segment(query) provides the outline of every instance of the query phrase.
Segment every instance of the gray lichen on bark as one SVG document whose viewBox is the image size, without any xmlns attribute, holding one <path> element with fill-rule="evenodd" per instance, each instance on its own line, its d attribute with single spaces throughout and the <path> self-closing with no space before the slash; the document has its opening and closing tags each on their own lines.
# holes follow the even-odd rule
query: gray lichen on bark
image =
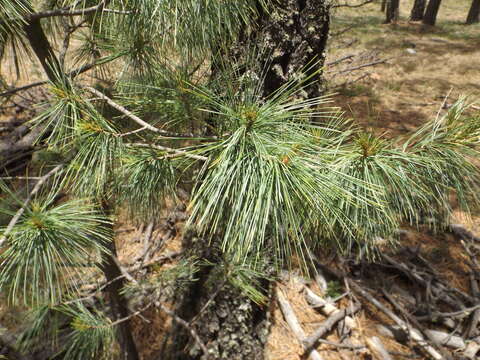
<svg viewBox="0 0 480 360">
<path fill-rule="evenodd" d="M 325 91 L 325 85 L 321 75 L 324 64 L 326 47 L 329 32 L 330 18 L 330 2 L 321 0 L 278 0 L 273 2 L 271 8 L 261 13 L 256 29 L 246 36 L 245 42 L 256 43 L 269 58 L 262 59 L 268 70 L 265 79 L 264 92 L 265 96 L 270 94 L 289 81 L 302 79 L 316 73 L 305 89 L 304 98 L 311 98 L 319 95 Z"/>
</svg>

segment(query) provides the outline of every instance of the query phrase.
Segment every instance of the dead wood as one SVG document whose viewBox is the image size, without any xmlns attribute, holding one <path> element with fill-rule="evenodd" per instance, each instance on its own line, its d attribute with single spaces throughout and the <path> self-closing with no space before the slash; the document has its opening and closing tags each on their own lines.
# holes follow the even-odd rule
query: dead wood
<svg viewBox="0 0 480 360">
<path fill-rule="evenodd" d="M 468 241 L 472 240 L 476 242 L 480 242 L 480 237 L 475 236 L 473 233 L 468 230 L 463 226 L 459 224 L 450 224 L 449 229 L 451 232 L 460 238 L 464 240 L 468 240 Z"/>
<path fill-rule="evenodd" d="M 276 297 L 283 315 L 290 328 L 301 344 L 304 344 L 304 340 L 306 336 L 294 312 L 286 298 L 283 295 L 280 289 L 276 288 Z M 322 360 L 322 358 L 316 350 L 312 350 L 309 355 L 310 360 Z"/>
<path fill-rule="evenodd" d="M 420 323 L 401 306 L 395 300 L 385 289 L 382 289 L 383 294 L 387 299 L 402 316 L 414 325 L 415 325 L 416 329 L 422 333 L 425 337 L 429 339 L 431 344 L 442 354 L 442 358 L 448 359 L 452 359 L 449 353 L 440 346 L 445 344 L 439 342 L 437 337 L 432 335 L 431 332 L 427 331 Z M 449 339 L 442 339 L 443 342 L 447 342 Z"/>
<path fill-rule="evenodd" d="M 466 344 L 463 338 L 459 336 L 453 335 L 443 331 L 428 329 L 424 331 L 429 334 L 430 337 L 434 338 L 436 342 L 442 345 L 455 349 L 462 349 L 466 348 Z M 398 326 L 390 326 L 378 325 L 378 332 L 384 336 L 392 338 L 399 342 L 404 343 L 408 340 L 408 335 Z"/>
<path fill-rule="evenodd" d="M 317 340 L 321 338 L 327 334 L 333 327 L 337 323 L 348 315 L 351 315 L 361 309 L 361 305 L 357 303 L 358 304 L 352 304 L 352 306 L 342 310 L 332 313 L 313 334 L 304 340 L 303 342 L 305 349 L 304 356 L 308 355 L 311 350 L 316 346 Z"/>
<path fill-rule="evenodd" d="M 459 293 L 458 289 L 447 288 L 444 284 L 440 283 L 438 278 L 434 278 L 431 274 L 423 273 L 421 274 L 416 270 L 408 266 L 405 262 L 397 261 L 383 253 L 383 257 L 387 262 L 389 266 L 398 270 L 413 281 L 421 285 L 431 292 L 431 295 L 435 296 L 435 300 L 442 301 L 446 303 L 455 309 L 462 310 L 466 307 L 462 300 L 461 300 L 456 296 L 451 293 Z M 465 294 L 461 294 L 472 302 L 474 302 L 472 298 Z"/>
<path fill-rule="evenodd" d="M 341 311 L 334 305 L 328 302 L 324 299 L 317 295 L 311 290 L 307 287 L 305 287 L 305 296 L 308 303 L 319 310 L 320 312 L 326 316 L 329 316 Z M 344 320 L 346 325 L 351 329 L 356 328 L 357 326 L 356 322 L 351 316 L 346 316 Z"/>
<path fill-rule="evenodd" d="M 378 337 L 370 337 L 372 338 L 367 338 L 366 341 L 368 346 L 372 352 L 378 359 L 383 360 L 393 360 L 389 353 L 388 352 L 385 348 L 381 341 Z"/>
<path fill-rule="evenodd" d="M 463 355 L 469 359 L 478 359 L 477 356 L 477 354 L 480 350 L 480 344 L 474 341 L 468 343 L 463 353 Z"/>
<path fill-rule="evenodd" d="M 397 324 L 403 331 L 410 335 L 412 339 L 420 345 L 433 359 L 440 360 L 444 359 L 441 353 L 428 343 L 423 336 L 420 331 L 414 328 L 400 318 L 369 293 L 365 290 L 353 280 L 347 279 L 347 281 L 354 292 L 355 292 L 364 298 L 381 311 Z"/>
</svg>

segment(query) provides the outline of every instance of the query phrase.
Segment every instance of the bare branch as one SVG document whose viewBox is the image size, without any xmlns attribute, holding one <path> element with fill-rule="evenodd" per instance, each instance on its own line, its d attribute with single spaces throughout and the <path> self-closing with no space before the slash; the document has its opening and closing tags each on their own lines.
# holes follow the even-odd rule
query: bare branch
<svg viewBox="0 0 480 360">
<path fill-rule="evenodd" d="M 183 327 L 188 331 L 199 347 L 200 347 L 204 354 L 206 359 L 210 358 L 207 347 L 206 346 L 200 338 L 197 332 L 196 331 L 189 323 L 178 316 L 172 311 L 159 302 L 156 302 L 155 305 L 156 306 L 162 311 L 171 317 L 173 321 L 177 323 Z"/>
<path fill-rule="evenodd" d="M 122 106 L 116 103 L 111 99 L 105 95 L 101 92 L 91 87 L 87 86 L 83 88 L 109 104 L 113 108 L 119 111 L 140 125 L 144 128 L 167 137 L 192 138 L 196 136 L 192 135 L 189 135 L 173 133 L 165 130 L 159 129 L 151 125 L 140 118 Z"/>
<path fill-rule="evenodd" d="M 381 64 L 386 62 L 391 59 L 383 59 L 375 61 L 369 63 L 363 64 L 353 67 L 338 71 L 333 74 L 339 74 L 346 73 L 351 71 L 358 70 L 363 68 L 380 64 Z"/>
<path fill-rule="evenodd" d="M 154 149 L 168 152 L 176 154 L 177 155 L 167 156 L 166 157 L 170 157 L 168 158 L 183 156 L 194 159 L 203 161 L 207 161 L 208 159 L 209 158 L 203 156 L 192 154 L 184 150 L 170 148 L 159 145 L 148 144 L 144 143 L 134 143 L 130 144 L 126 144 L 132 146 L 150 148 Z"/>
</svg>

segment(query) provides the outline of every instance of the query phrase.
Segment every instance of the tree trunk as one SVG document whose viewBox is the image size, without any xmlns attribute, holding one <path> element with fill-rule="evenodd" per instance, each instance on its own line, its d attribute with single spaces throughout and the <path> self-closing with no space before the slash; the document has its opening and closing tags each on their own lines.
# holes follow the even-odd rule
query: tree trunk
<svg viewBox="0 0 480 360">
<path fill-rule="evenodd" d="M 466 20 L 466 24 L 471 24 L 478 23 L 480 20 L 480 0 L 472 0 L 472 3 Z"/>
<path fill-rule="evenodd" d="M 59 80 L 59 76 L 63 75 L 61 65 L 50 44 L 44 32 L 39 19 L 28 22 L 24 27 L 25 33 L 30 45 L 40 62 L 44 70 L 50 81 L 55 82 Z"/>
<path fill-rule="evenodd" d="M 430 0 L 427 7 L 425 14 L 424 13 L 423 23 L 427 25 L 434 26 L 436 22 L 436 18 L 441 4 L 441 0 Z"/>
<path fill-rule="evenodd" d="M 111 314 L 113 318 L 113 321 L 126 318 L 130 315 L 126 299 L 121 292 L 125 284 L 125 279 L 115 259 L 117 255 L 115 243 L 113 239 L 108 245 L 110 253 L 103 256 L 102 270 L 105 276 L 108 286 L 105 287 L 104 292 L 108 298 L 111 309 Z M 121 352 L 120 360 L 139 360 L 139 356 L 131 331 L 130 324 L 130 320 L 126 320 L 118 323 L 118 333 L 117 335 L 120 346 Z"/>
<path fill-rule="evenodd" d="M 398 20 L 399 14 L 399 0 L 388 0 L 387 3 L 386 16 L 386 20 L 385 22 L 386 24 L 390 23 L 395 22 Z"/>
<path fill-rule="evenodd" d="M 256 30 L 244 36 L 238 43 L 238 47 L 234 49 L 236 58 L 241 58 L 252 49 L 248 44 L 254 44 L 263 51 L 259 59 L 259 69 L 265 69 L 266 74 L 263 91 L 265 97 L 271 94 L 283 85 L 290 81 L 304 79 L 310 77 L 301 97 L 310 98 L 318 96 L 325 91 L 325 84 L 322 78 L 322 69 L 324 64 L 326 44 L 328 39 L 330 20 L 330 2 L 323 0 L 277 0 L 271 8 L 260 12 Z"/>
<path fill-rule="evenodd" d="M 329 29 L 329 2 L 322 0 L 278 0 L 264 13 L 261 9 L 256 28 L 249 32 L 245 31 L 237 43 L 225 56 L 234 62 L 245 63 L 253 44 L 263 50 L 257 58 L 257 69 L 265 69 L 257 78 L 265 77 L 262 94 L 265 98 L 289 82 L 311 76 L 304 85 L 304 91 L 297 96 L 306 99 L 321 95 L 326 90 L 321 71 L 325 60 L 325 51 Z M 214 265 L 195 275 L 199 280 L 192 286 L 178 293 L 175 312 L 183 319 L 192 324 L 209 351 L 209 359 L 256 360 L 264 360 L 264 349 L 269 332 L 268 306 L 260 306 L 252 301 L 218 274 L 219 266 Z M 162 359 L 179 360 L 206 359 L 188 333 L 179 326 L 174 325 L 171 331 L 171 337 L 162 351 Z M 218 264 L 222 254 L 213 250 L 215 245 L 194 236 L 190 239 L 185 235 L 183 249 L 189 249 L 190 254 L 211 264 Z M 212 73 L 217 75 L 220 70 L 213 69 Z M 268 282 L 263 288 L 268 288 Z M 225 284 L 219 289 L 220 284 Z"/>
<path fill-rule="evenodd" d="M 381 3 L 381 8 L 380 10 L 382 13 L 386 11 L 386 8 L 387 0 L 382 0 Z"/>
<path fill-rule="evenodd" d="M 410 18 L 411 21 L 419 21 L 423 20 L 424 14 L 425 12 L 426 0 L 415 0 L 414 4 L 411 11 Z"/>
</svg>

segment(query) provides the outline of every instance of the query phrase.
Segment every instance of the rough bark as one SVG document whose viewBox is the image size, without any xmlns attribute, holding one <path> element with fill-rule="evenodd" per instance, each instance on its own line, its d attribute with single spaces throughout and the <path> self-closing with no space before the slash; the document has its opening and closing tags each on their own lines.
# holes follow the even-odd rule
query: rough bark
<svg viewBox="0 0 480 360">
<path fill-rule="evenodd" d="M 264 58 L 260 58 L 259 69 L 266 69 L 264 88 L 264 96 L 270 95 L 287 82 L 312 76 L 300 97 L 307 98 L 318 96 L 325 91 L 325 84 L 321 76 L 325 58 L 325 51 L 328 38 L 330 21 L 329 13 L 330 9 L 330 1 L 320 0 L 279 0 L 266 11 L 262 11 L 255 30 L 245 35 L 238 44 L 240 53 L 251 50 L 246 44 L 254 44 L 259 48 L 263 50 Z"/>
<path fill-rule="evenodd" d="M 387 3 L 386 14 L 386 18 L 385 23 L 390 23 L 395 22 L 398 20 L 399 14 L 399 0 L 388 0 Z"/>
<path fill-rule="evenodd" d="M 212 360 L 222 359 L 243 360 L 264 360 L 264 349 L 267 339 L 269 328 L 266 309 L 256 304 L 223 279 L 214 266 L 203 269 L 197 276 L 198 281 L 190 287 L 177 293 L 178 303 L 176 313 L 193 326 L 208 350 L 208 354 L 203 354 L 198 346 L 185 329 L 176 325 L 172 329 L 170 343 L 162 350 L 162 359 L 177 360 L 207 359 Z M 210 262 L 218 261 L 219 254 L 202 238 L 186 236 L 184 240 L 183 248 L 190 249 L 189 254 L 201 255 L 201 258 Z"/>
<path fill-rule="evenodd" d="M 480 0 L 472 0 L 472 3 L 467 16 L 466 23 L 467 24 L 472 24 L 480 22 Z"/>
<path fill-rule="evenodd" d="M 423 18 L 423 23 L 427 25 L 434 26 L 436 22 L 437 15 L 441 4 L 441 0 L 430 0 L 429 2 Z"/>
<path fill-rule="evenodd" d="M 419 21 L 423 20 L 426 4 L 426 0 L 415 0 L 414 4 L 411 11 L 410 18 L 411 21 Z"/>
</svg>

